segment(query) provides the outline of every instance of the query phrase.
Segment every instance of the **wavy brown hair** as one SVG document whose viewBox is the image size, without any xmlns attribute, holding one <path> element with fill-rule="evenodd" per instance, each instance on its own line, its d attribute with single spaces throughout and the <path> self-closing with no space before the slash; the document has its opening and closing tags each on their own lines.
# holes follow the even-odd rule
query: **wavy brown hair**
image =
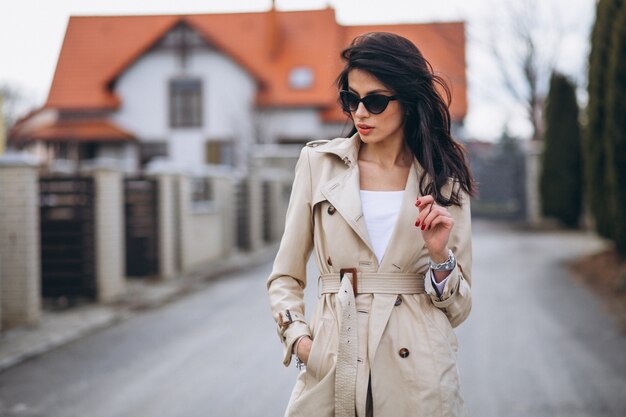
<svg viewBox="0 0 626 417">
<path fill-rule="evenodd" d="M 373 32 L 357 36 L 348 47 L 343 50 L 341 55 L 345 64 L 336 81 L 339 90 L 348 90 L 348 74 L 353 69 L 363 70 L 373 75 L 397 97 L 406 114 L 404 128 L 404 139 L 425 171 L 419 179 L 420 192 L 424 195 L 432 195 L 440 206 L 461 205 L 459 193 L 463 189 L 468 195 L 473 195 L 475 190 L 474 183 L 467 161 L 466 152 L 463 146 L 454 140 L 451 135 L 449 106 L 451 101 L 450 89 L 442 78 L 434 73 L 433 68 L 414 44 L 402 36 L 385 32 Z M 443 195 L 442 188 L 451 177 L 458 185 L 453 188 L 450 196 Z M 358 131 L 353 127 L 350 136 Z"/>
</svg>

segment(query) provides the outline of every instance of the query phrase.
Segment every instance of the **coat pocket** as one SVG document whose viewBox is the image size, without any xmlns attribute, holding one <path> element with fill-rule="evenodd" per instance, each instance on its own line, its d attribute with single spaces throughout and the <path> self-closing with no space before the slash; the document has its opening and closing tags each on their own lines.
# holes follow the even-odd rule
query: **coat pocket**
<svg viewBox="0 0 626 417">
<path fill-rule="evenodd" d="M 330 343 L 331 332 L 333 321 L 329 318 L 322 317 L 318 322 L 314 332 L 314 336 L 306 368 L 307 372 L 317 380 L 321 380 L 331 369 L 332 363 L 329 363 L 329 356 L 328 347 Z"/>
<path fill-rule="evenodd" d="M 430 318 L 430 319 L 434 328 L 441 334 L 454 353 L 458 353 L 458 343 L 456 335 L 445 313 L 438 308 L 432 305 L 428 309 L 430 313 L 426 316 Z"/>
</svg>

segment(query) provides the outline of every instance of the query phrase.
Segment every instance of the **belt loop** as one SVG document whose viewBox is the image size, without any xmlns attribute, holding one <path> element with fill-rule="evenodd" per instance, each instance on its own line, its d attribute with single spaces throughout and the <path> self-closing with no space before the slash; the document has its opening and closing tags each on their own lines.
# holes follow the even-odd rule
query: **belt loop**
<svg viewBox="0 0 626 417">
<path fill-rule="evenodd" d="M 351 273 L 352 275 L 352 282 L 351 280 L 354 295 L 356 296 L 358 292 L 357 289 L 357 269 L 355 268 L 341 268 L 339 273 L 340 277 L 340 284 L 345 273 Z"/>
</svg>

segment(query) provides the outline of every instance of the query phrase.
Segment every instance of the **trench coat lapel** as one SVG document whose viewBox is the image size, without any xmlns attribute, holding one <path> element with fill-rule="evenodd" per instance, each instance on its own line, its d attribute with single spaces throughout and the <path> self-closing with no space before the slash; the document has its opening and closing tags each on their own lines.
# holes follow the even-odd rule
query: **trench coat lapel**
<svg viewBox="0 0 626 417">
<path fill-rule="evenodd" d="M 324 196 L 336 209 L 358 236 L 367 246 L 373 253 L 374 250 L 369 238 L 363 215 L 360 194 L 360 182 L 358 164 L 352 162 L 347 169 L 326 183 L 321 187 L 321 191 Z"/>
<path fill-rule="evenodd" d="M 421 195 L 419 189 L 418 176 L 421 172 L 421 167 L 415 159 L 408 176 L 400 212 L 388 246 L 379 267 L 379 271 L 390 272 L 407 272 L 410 268 L 410 263 L 415 261 L 425 244 L 421 233 L 414 225 L 419 212 L 415 205 L 416 198 Z M 392 294 L 375 294 L 371 310 L 377 313 L 370 316 L 370 326 L 368 348 L 371 360 L 374 358 L 383 333 L 395 304 L 397 296 Z"/>
</svg>

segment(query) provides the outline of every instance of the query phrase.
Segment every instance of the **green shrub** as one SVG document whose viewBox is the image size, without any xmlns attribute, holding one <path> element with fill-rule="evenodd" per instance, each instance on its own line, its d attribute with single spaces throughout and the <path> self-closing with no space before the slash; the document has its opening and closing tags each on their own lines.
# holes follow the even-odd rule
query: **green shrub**
<svg viewBox="0 0 626 417">
<path fill-rule="evenodd" d="M 575 85 L 564 76 L 556 73 L 551 76 L 549 93 L 544 113 L 545 122 L 544 145 L 542 172 L 540 179 L 540 189 L 543 214 L 548 217 L 553 217 L 570 227 L 576 227 L 582 210 L 582 187 L 581 134 L 579 122 L 579 111 L 575 91 Z"/>
</svg>

